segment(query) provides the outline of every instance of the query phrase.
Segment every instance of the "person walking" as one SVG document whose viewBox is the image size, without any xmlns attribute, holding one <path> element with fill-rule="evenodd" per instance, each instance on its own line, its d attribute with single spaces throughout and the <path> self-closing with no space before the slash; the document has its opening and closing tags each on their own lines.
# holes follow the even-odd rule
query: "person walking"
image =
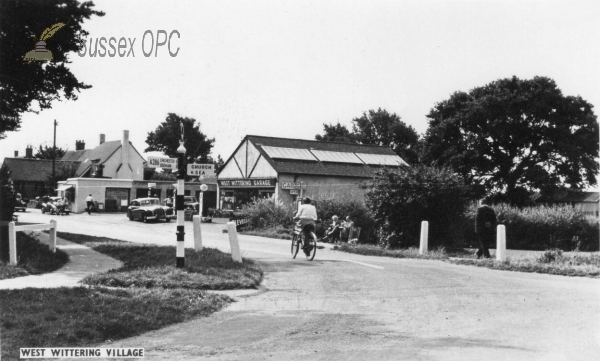
<svg viewBox="0 0 600 361">
<path fill-rule="evenodd" d="M 494 210 L 487 201 L 483 201 L 481 206 L 477 209 L 477 213 L 475 223 L 475 229 L 479 243 L 479 247 L 476 253 L 476 257 L 479 258 L 483 255 L 486 258 L 491 258 L 488 246 L 493 243 L 496 235 L 497 218 Z"/>
<path fill-rule="evenodd" d="M 88 215 L 91 215 L 92 210 L 94 206 L 94 199 L 90 193 L 88 197 L 86 197 L 86 202 Z"/>
</svg>

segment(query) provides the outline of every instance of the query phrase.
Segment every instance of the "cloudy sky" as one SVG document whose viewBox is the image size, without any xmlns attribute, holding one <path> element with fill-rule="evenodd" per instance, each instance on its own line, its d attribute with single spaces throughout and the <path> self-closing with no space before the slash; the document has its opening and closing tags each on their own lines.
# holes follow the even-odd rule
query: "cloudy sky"
<svg viewBox="0 0 600 361">
<path fill-rule="evenodd" d="M 227 158 L 246 134 L 309 139 L 322 132 L 324 123 L 341 123 L 350 127 L 352 119 L 371 109 L 383 108 L 398 115 L 422 134 L 427 128 L 426 115 L 433 106 L 457 90 L 466 91 L 504 77 L 532 78 L 537 75 L 553 78 L 565 95 L 580 95 L 596 107 L 600 102 L 600 1 L 461 1 L 355 1 L 114 1 L 94 0 L 97 9 L 107 13 L 103 18 L 94 17 L 84 24 L 92 40 L 109 37 L 134 39 L 134 57 L 95 57 L 72 54 L 70 67 L 78 79 L 94 87 L 79 94 L 79 100 L 56 103 L 52 109 L 24 115 L 21 129 L 0 142 L 0 158 L 12 155 L 16 149 L 22 156 L 26 145 L 52 145 L 53 119 L 58 121 L 57 146 L 74 150 L 76 140 L 84 140 L 88 149 L 97 146 L 101 132 L 110 140 L 119 139 L 126 128 L 135 147 L 143 153 L 147 133 L 155 129 L 170 112 L 199 120 L 203 132 L 216 140 L 213 154 Z M 166 45 L 155 49 L 158 30 L 172 33 L 170 49 L 178 55 L 172 58 Z"/>
</svg>

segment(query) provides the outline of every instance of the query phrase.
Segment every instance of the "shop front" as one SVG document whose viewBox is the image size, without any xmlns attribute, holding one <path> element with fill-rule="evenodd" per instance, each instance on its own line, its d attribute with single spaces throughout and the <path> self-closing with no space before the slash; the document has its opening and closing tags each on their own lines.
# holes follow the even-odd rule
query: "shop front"
<svg viewBox="0 0 600 361">
<path fill-rule="evenodd" d="M 250 203 L 258 199 L 274 197 L 276 192 L 276 188 L 277 182 L 276 178 L 263 178 L 259 179 L 218 179 L 219 195 L 218 203 L 220 209 L 226 211 L 232 211 L 239 210 L 245 204 Z"/>
</svg>

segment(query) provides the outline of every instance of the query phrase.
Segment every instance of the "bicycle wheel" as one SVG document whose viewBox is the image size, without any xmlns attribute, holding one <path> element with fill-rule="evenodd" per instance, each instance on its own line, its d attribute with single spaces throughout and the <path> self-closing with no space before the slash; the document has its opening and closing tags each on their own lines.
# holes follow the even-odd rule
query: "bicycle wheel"
<svg viewBox="0 0 600 361">
<path fill-rule="evenodd" d="M 291 245 L 291 250 L 292 258 L 295 259 L 300 247 L 300 242 L 301 242 L 298 235 L 293 235 Z"/>
<path fill-rule="evenodd" d="M 316 254 L 317 246 L 316 239 L 316 235 L 313 233 L 311 233 L 310 242 L 309 241 L 310 249 L 308 253 L 305 252 L 306 259 L 310 261 L 312 261 L 314 258 Z"/>
</svg>

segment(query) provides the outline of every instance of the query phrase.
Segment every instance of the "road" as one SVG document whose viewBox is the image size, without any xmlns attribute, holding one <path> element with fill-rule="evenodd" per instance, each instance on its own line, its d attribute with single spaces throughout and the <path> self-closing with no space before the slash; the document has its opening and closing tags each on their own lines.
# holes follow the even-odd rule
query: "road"
<svg viewBox="0 0 600 361">
<path fill-rule="evenodd" d="M 308 262 L 302 257 L 291 260 L 288 241 L 240 235 L 242 255 L 260 261 L 266 272 L 264 284 L 266 292 L 240 299 L 224 310 L 210 316 L 102 346 L 145 347 L 146 359 L 155 360 L 266 360 L 586 360 L 597 359 L 600 348 L 600 280 L 490 270 L 482 268 L 453 265 L 438 261 L 424 261 L 357 256 L 324 249 L 318 251 L 314 262 Z M 175 224 L 129 222 L 124 215 L 85 215 L 57 216 L 59 231 L 97 235 L 137 242 L 175 245 Z M 228 244 L 223 224 L 203 224 L 204 245 L 228 251 Z M 35 210 L 21 215 L 21 221 L 48 221 L 50 216 L 38 214 Z M 191 222 L 186 222 L 186 246 L 192 247 Z"/>
</svg>

